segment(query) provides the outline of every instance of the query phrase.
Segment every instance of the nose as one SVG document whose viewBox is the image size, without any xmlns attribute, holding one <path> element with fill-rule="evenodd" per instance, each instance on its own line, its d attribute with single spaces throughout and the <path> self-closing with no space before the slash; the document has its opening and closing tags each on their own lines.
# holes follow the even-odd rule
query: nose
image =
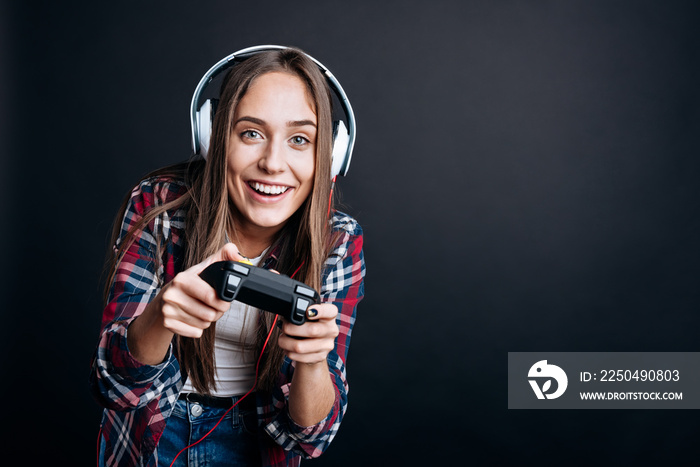
<svg viewBox="0 0 700 467">
<path fill-rule="evenodd" d="M 284 170 L 285 164 L 283 143 L 271 140 L 266 146 L 259 160 L 258 165 L 260 169 L 269 174 L 278 173 Z"/>
</svg>

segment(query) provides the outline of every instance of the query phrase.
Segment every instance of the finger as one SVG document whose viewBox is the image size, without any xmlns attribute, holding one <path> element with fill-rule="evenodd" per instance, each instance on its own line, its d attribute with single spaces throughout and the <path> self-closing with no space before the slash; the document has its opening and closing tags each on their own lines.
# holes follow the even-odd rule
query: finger
<svg viewBox="0 0 700 467">
<path fill-rule="evenodd" d="M 200 338 L 203 334 L 204 329 L 197 327 L 191 326 L 181 321 L 177 320 L 173 320 L 165 319 L 163 322 L 165 328 L 176 334 L 184 337 L 195 338 Z"/>
<path fill-rule="evenodd" d="M 180 320 L 190 325 L 203 329 L 220 318 L 228 308 L 222 310 L 211 307 L 197 299 L 177 288 L 173 287 L 168 289 L 162 296 L 164 318 Z M 227 301 L 223 303 L 230 305 Z"/>
<path fill-rule="evenodd" d="M 192 271 L 189 270 L 177 275 L 171 282 L 168 289 L 164 294 L 164 298 L 168 294 L 173 300 L 182 299 L 178 293 L 192 298 L 198 301 L 201 305 L 209 307 L 221 312 L 227 311 L 230 307 L 230 303 L 220 299 L 214 289 L 197 275 L 192 274 Z"/>
<path fill-rule="evenodd" d="M 335 319 L 338 313 L 338 310 L 336 306 L 330 303 L 323 303 L 321 304 L 316 304 L 312 305 L 307 309 L 306 314 L 307 318 L 311 320 L 326 320 Z"/>
<path fill-rule="evenodd" d="M 210 256 L 200 263 L 191 267 L 188 271 L 191 271 L 197 275 L 203 271 L 208 265 L 221 261 L 246 261 L 245 257 L 241 255 L 236 245 L 230 242 L 224 245 L 221 249 L 214 254 Z"/>
<path fill-rule="evenodd" d="M 324 320 L 322 321 L 307 321 L 302 325 L 298 325 L 285 321 L 282 327 L 283 333 L 288 336 L 299 339 L 335 339 L 339 333 L 338 327 L 334 320 Z"/>
<path fill-rule="evenodd" d="M 208 320 L 202 320 L 197 317 L 186 312 L 173 305 L 165 304 L 162 309 L 163 317 L 163 323 L 164 327 L 177 334 L 187 337 L 200 337 L 204 330 L 211 326 L 212 321 Z"/>
<path fill-rule="evenodd" d="M 215 257 L 214 261 L 246 261 L 246 258 L 240 254 L 238 247 L 234 243 L 228 242 L 221 248 L 217 254 L 213 255 Z"/>
<path fill-rule="evenodd" d="M 296 339 L 283 333 L 278 339 L 278 345 L 289 355 L 303 355 L 326 354 L 334 349 L 334 339 Z"/>
</svg>

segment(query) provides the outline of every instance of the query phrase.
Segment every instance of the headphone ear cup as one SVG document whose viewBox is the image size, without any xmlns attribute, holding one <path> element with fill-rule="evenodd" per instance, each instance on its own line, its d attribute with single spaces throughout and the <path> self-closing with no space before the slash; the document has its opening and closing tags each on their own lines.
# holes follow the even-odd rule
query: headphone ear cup
<svg viewBox="0 0 700 467">
<path fill-rule="evenodd" d="M 333 143 L 331 167 L 331 177 L 332 179 L 339 175 L 344 176 L 347 172 L 349 164 L 348 154 L 349 138 L 349 134 L 347 128 L 342 120 L 338 120 L 333 122 Z"/>
<path fill-rule="evenodd" d="M 208 153 L 212 132 L 213 121 L 217 106 L 219 100 L 213 99 L 207 99 L 202 105 L 197 113 L 199 144 L 199 154 L 206 159 Z"/>
</svg>

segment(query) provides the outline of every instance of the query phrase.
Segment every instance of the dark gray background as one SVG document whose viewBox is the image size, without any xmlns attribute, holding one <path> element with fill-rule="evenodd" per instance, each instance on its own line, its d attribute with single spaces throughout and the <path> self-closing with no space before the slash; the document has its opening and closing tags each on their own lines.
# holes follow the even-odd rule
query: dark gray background
<svg viewBox="0 0 700 467">
<path fill-rule="evenodd" d="M 83 466 L 92 464 L 100 412 L 87 390 L 88 365 L 99 331 L 101 275 L 109 228 L 122 197 L 145 172 L 190 156 L 188 104 L 200 76 L 222 56 L 246 46 L 265 43 L 298 45 L 326 64 L 343 83 L 358 118 L 358 140 L 349 176 L 338 184 L 347 208 L 366 229 L 367 299 L 361 303 L 349 358 L 350 408 L 338 436 L 325 456 L 311 465 L 414 465 L 558 463 L 577 464 L 679 464 L 698 453 L 697 411 L 507 411 L 507 351 L 698 351 L 700 160 L 698 7 L 691 1 L 456 1 L 177 2 L 3 2 L 0 6 L 0 77 L 2 157 L 0 163 L 3 323 L 3 416 L 12 433 L 10 448 L 31 457 L 30 463 L 51 465 L 58 458 Z"/>
</svg>

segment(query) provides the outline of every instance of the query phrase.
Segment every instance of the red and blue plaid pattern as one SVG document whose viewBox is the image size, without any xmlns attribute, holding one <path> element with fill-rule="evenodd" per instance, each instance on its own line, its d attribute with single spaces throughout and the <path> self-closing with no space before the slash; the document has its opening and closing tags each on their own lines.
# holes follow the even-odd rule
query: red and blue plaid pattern
<svg viewBox="0 0 700 467">
<path fill-rule="evenodd" d="M 171 347 L 164 361 L 156 366 L 142 365 L 130 355 L 126 339 L 128 326 L 157 294 L 162 286 L 171 280 L 182 268 L 184 244 L 185 214 L 181 209 L 160 215 L 138 234 L 117 269 L 103 316 L 103 328 L 93 362 L 90 380 L 92 391 L 99 403 L 105 408 L 102 420 L 102 435 L 105 446 L 103 457 L 105 466 L 157 466 L 157 445 L 183 384 L 178 361 Z M 286 358 L 280 370 L 280 386 L 271 393 L 256 392 L 258 419 L 263 432 L 260 442 L 263 466 L 298 466 L 302 457 L 308 458 L 320 455 L 335 436 L 347 406 L 347 384 L 345 364 L 352 329 L 356 316 L 356 306 L 363 296 L 365 271 L 362 247 L 362 230 L 353 218 L 337 211 L 332 218 L 332 229 L 341 234 L 339 243 L 327 260 L 321 292 L 321 301 L 335 304 L 339 311 L 337 321 L 340 329 L 335 348 L 327 358 L 336 391 L 336 401 L 326 419 L 311 427 L 300 427 L 288 416 L 287 400 L 295 364 Z M 132 192 L 115 250 L 128 231 L 152 208 L 176 199 L 188 190 L 183 181 L 166 177 L 154 177 L 141 182 Z M 263 267 L 272 268 L 276 260 L 273 254 Z M 156 271 L 156 255 L 161 259 L 161 267 Z M 159 248 L 156 237 L 163 239 Z"/>
</svg>

